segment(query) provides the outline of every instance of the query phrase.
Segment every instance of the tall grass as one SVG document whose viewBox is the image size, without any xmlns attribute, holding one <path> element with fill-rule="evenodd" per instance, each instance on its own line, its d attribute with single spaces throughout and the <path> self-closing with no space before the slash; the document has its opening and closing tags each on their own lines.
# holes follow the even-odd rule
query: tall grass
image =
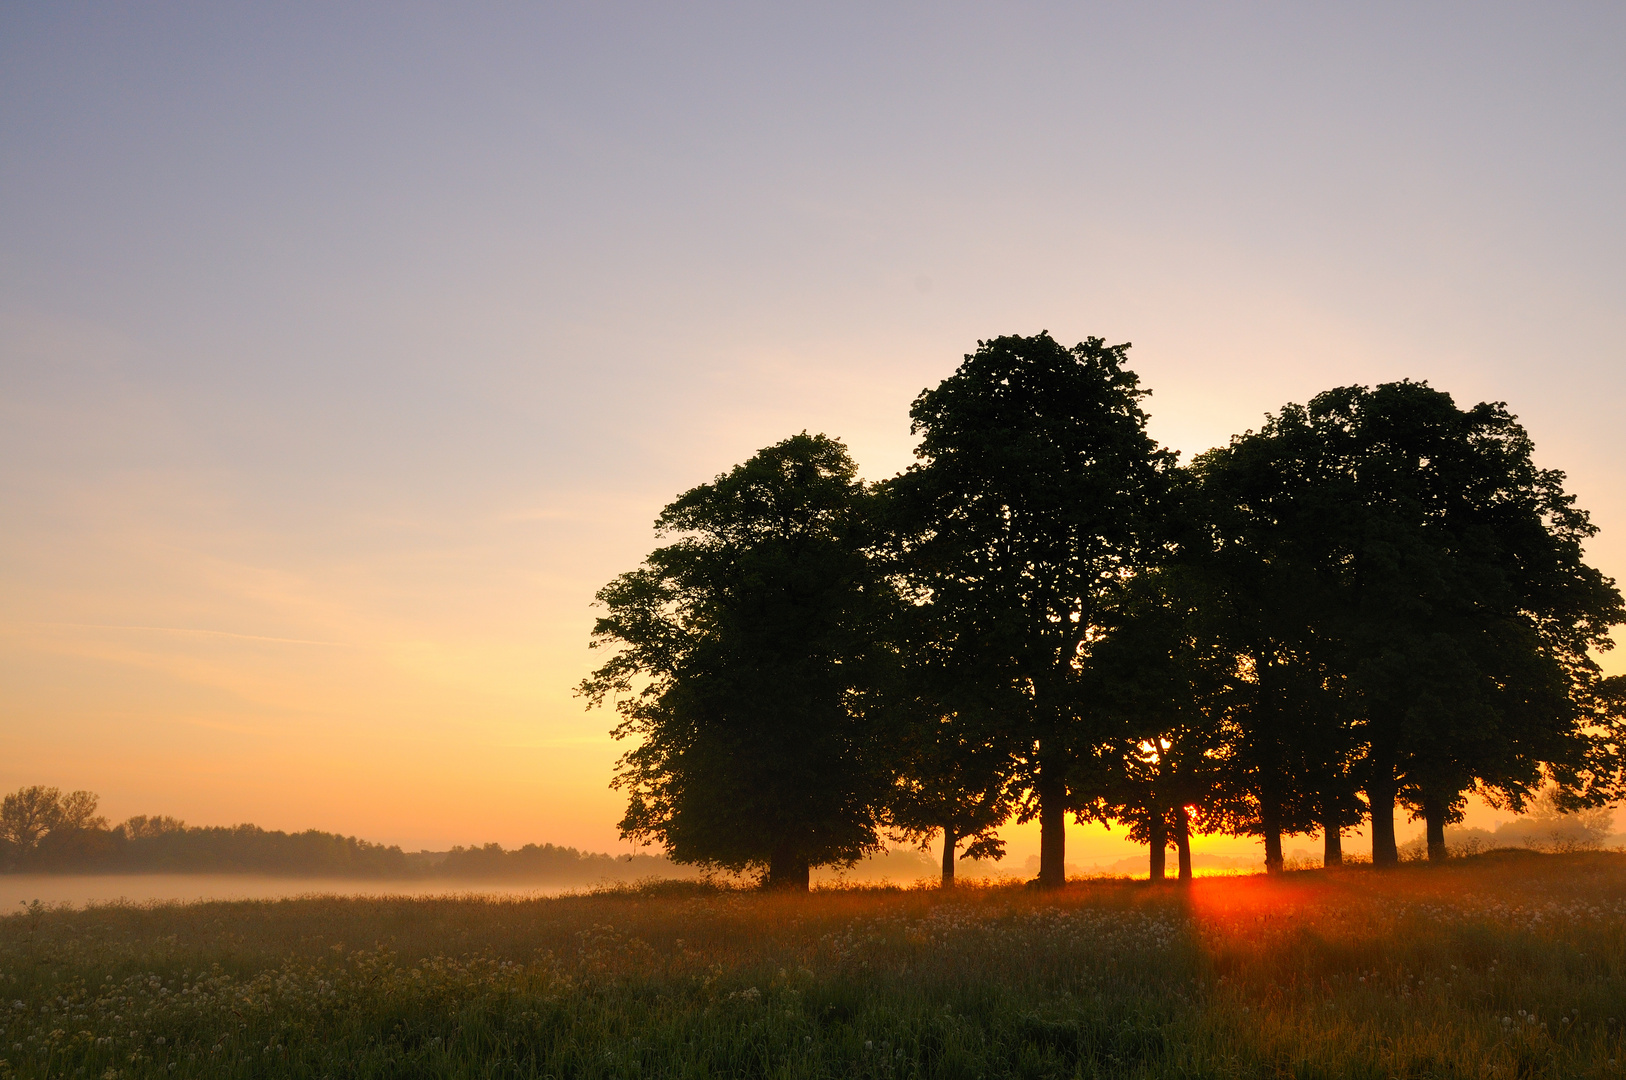
<svg viewBox="0 0 1626 1080">
<path fill-rule="evenodd" d="M 230 1076 L 235 1077 L 1002 1077 L 1618 1077 L 1626 1006 L 1626 857 L 1607 854 L 1464 858 L 1448 865 L 1200 880 L 1188 889 L 1117 881 L 1077 882 L 1057 896 L 1007 886 L 954 891 L 850 889 L 787 897 L 675 883 L 550 899 L 330 899 L 28 911 L 0 920 L 0 1077 Z"/>
</svg>

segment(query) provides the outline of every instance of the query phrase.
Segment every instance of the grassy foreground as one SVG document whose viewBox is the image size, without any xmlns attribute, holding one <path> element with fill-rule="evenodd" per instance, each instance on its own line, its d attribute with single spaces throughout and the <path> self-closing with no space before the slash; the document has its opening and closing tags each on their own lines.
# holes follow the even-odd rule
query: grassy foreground
<svg viewBox="0 0 1626 1080">
<path fill-rule="evenodd" d="M 1190 890 L 1119 882 L 1076 883 L 1058 896 L 1018 888 L 826 891 L 799 898 L 668 885 L 548 900 L 334 899 L 34 911 L 0 918 L 0 1077 L 533 1077 L 1477 1077 L 1619 1077 L 1626 992 L 1626 855 L 1488 855 L 1441 866 L 1198 881 Z"/>
</svg>

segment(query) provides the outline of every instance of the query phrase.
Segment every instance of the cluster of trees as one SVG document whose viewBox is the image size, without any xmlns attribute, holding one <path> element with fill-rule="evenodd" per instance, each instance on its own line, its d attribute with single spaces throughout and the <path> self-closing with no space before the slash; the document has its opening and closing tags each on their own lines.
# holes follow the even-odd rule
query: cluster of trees
<svg viewBox="0 0 1626 1080">
<path fill-rule="evenodd" d="M 54 787 L 30 785 L 0 799 L 0 871 L 120 873 L 255 873 L 280 876 L 362 879 L 444 878 L 448 879 L 530 881 L 567 885 L 681 874 L 667 859 L 649 855 L 615 856 L 548 844 L 530 844 L 507 850 L 495 843 L 436 852 L 404 852 L 401 848 L 316 830 L 288 833 L 247 825 L 194 827 L 172 817 L 139 815 L 113 826 L 98 811 L 99 797 L 88 790 L 65 793 Z"/>
<path fill-rule="evenodd" d="M 593 643 L 612 654 L 579 688 L 593 706 L 614 699 L 621 718 L 614 735 L 634 740 L 612 782 L 629 795 L 622 835 L 662 845 L 675 861 L 762 874 L 769 885 L 806 888 L 810 866 L 850 863 L 892 838 L 942 842 L 944 884 L 952 884 L 956 853 L 998 858 L 998 828 L 1011 819 L 1041 823 L 1040 885 L 1063 884 L 1066 817 L 1122 824 L 1149 848 L 1155 878 L 1171 844 L 1187 877 L 1191 835 L 1216 832 L 1262 838 L 1268 870 L 1281 870 L 1283 836 L 1323 834 L 1327 864 L 1340 863 L 1342 831 L 1370 820 L 1374 864 L 1396 862 L 1396 808 L 1425 821 L 1430 857 L 1445 857 L 1444 826 L 1460 819 L 1470 793 L 1515 810 L 1545 788 L 1564 810 L 1607 804 L 1622 794 L 1623 681 L 1603 678 L 1595 659 L 1626 612 L 1615 584 L 1582 559 L 1595 528 L 1563 487 L 1564 474 L 1535 466 L 1529 436 L 1502 404 L 1459 408 L 1449 395 L 1416 381 L 1332 389 L 1184 465 L 1147 434 L 1143 391 L 1121 347 L 1093 338 L 1070 348 L 1043 334 L 989 340 L 911 408 L 917 463 L 893 479 L 866 485 L 840 441 L 803 432 L 677 498 L 655 523 L 666 544 L 601 590 Z"/>
<path fill-rule="evenodd" d="M 433 868 L 437 876 L 469 880 L 532 881 L 556 884 L 586 884 L 605 881 L 634 881 L 655 877 L 681 876 L 681 871 L 664 858 L 643 853 L 617 856 L 550 844 L 529 844 L 509 850 L 494 842 L 481 846 L 452 848 Z"/>
<path fill-rule="evenodd" d="M 99 801 L 95 794 L 83 790 L 64 793 L 55 787 L 34 786 L 23 788 L 0 799 L 0 865 L 9 867 L 29 863 L 50 866 L 76 862 L 88 851 L 100 847 L 100 839 L 108 833 L 107 819 L 97 813 Z"/>
<path fill-rule="evenodd" d="M 99 797 L 88 791 L 63 792 L 53 787 L 31 785 L 0 799 L 0 868 L 13 871 L 141 872 L 188 873 L 252 872 L 279 875 L 367 878 L 408 877 L 417 871 L 412 857 L 398 848 L 316 830 L 289 834 L 245 824 L 225 827 L 196 827 L 168 816 L 135 816 L 113 827 L 97 812 Z"/>
<path fill-rule="evenodd" d="M 1523 815 L 1489 829 L 1460 826 L 1445 829 L 1445 839 L 1452 853 L 1475 853 L 1493 850 L 1528 849 L 1551 852 L 1596 851 L 1622 839 L 1615 833 L 1614 808 L 1605 806 L 1567 811 L 1558 807 L 1553 789 L 1546 789 L 1527 804 Z M 1419 835 L 1401 846 L 1402 857 L 1421 858 L 1427 853 L 1426 836 Z"/>
</svg>

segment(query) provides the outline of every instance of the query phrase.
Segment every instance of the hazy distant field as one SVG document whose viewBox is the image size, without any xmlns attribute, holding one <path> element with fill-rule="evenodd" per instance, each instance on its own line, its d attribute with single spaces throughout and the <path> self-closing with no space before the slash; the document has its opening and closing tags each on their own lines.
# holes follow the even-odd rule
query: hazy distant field
<svg viewBox="0 0 1626 1080">
<path fill-rule="evenodd" d="M 1446 867 L 1200 880 L 1189 890 L 1124 883 L 1079 884 L 1054 897 L 1016 887 L 957 891 L 827 891 L 807 897 L 704 891 L 692 885 L 549 899 L 310 899 L 20 913 L 0 920 L 0 1076 L 421 1076 L 1308 1077 L 1618 1077 L 1626 1005 L 1626 856 L 1523 854 L 1464 859 Z"/>
<path fill-rule="evenodd" d="M 553 896 L 566 891 L 566 886 L 496 882 L 468 882 L 433 879 L 395 881 L 306 878 L 244 874 L 0 874 L 0 913 L 9 913 L 35 900 L 53 907 L 65 904 L 81 907 L 89 903 L 127 902 L 132 903 L 220 900 L 273 900 L 314 895 L 366 897 L 389 896 L 435 896 L 481 894 L 528 897 Z"/>
</svg>

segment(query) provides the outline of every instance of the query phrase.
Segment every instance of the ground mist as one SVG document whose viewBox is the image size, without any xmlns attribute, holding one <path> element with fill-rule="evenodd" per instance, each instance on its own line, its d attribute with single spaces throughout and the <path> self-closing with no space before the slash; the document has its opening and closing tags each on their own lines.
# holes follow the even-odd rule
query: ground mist
<svg viewBox="0 0 1626 1080">
<path fill-rule="evenodd" d="M 1079 1077 L 1618 1077 L 1626 1003 L 1626 855 L 1494 854 L 1434 865 L 1199 880 L 1188 888 L 1116 881 L 1077 882 L 1055 895 L 1015 886 L 937 890 L 844 889 L 783 896 L 672 882 L 561 898 L 323 899 L 27 910 L 0 920 L 0 1077 Z"/>
</svg>

